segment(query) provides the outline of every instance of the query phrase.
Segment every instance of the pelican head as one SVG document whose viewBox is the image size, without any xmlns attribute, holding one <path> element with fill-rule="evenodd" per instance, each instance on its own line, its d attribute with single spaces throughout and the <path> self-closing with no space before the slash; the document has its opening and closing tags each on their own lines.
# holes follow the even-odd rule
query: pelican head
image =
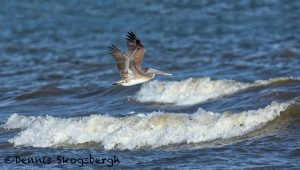
<svg viewBox="0 0 300 170">
<path fill-rule="evenodd" d="M 148 67 L 146 67 L 145 69 L 144 67 L 144 72 L 148 74 L 150 74 L 157 75 L 155 74 L 159 75 L 163 75 L 172 76 L 172 74 L 161 71 Z"/>
</svg>

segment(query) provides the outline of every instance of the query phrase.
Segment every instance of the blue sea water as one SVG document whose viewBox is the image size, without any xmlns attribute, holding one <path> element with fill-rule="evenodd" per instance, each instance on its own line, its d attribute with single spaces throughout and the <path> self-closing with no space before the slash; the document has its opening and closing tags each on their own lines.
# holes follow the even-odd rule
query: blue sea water
<svg viewBox="0 0 300 170">
<path fill-rule="evenodd" d="M 54 169 L 77 168 L 96 169 L 100 168 L 125 169 L 153 169 L 157 168 L 180 169 L 298 169 L 300 160 L 299 106 L 300 90 L 300 1 L 263 0 L 259 1 L 129 1 L 18 1 L 1 1 L 0 12 L 0 115 L 1 120 L 0 139 L 0 169 Z M 143 84 L 127 87 L 115 87 L 110 84 L 120 79 L 115 62 L 106 49 L 113 44 L 126 51 L 126 33 L 133 30 L 141 41 L 146 50 L 142 65 L 172 73 L 173 76 L 156 76 L 154 80 Z M 61 157 L 71 158 L 61 163 Z"/>
</svg>

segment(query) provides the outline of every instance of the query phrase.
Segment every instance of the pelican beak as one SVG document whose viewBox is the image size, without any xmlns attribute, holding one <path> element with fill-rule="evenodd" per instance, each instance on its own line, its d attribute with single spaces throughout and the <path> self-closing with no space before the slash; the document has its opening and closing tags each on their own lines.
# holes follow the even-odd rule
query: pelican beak
<svg viewBox="0 0 300 170">
<path fill-rule="evenodd" d="M 150 68 L 152 69 L 148 71 L 151 72 L 151 73 L 161 75 L 172 76 L 172 74 L 161 71 L 154 69 Z"/>
</svg>

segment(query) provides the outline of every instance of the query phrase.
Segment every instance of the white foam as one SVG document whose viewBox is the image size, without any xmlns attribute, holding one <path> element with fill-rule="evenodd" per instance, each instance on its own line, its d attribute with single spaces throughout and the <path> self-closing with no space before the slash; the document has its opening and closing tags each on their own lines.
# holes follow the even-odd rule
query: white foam
<svg viewBox="0 0 300 170">
<path fill-rule="evenodd" d="M 239 82 L 232 80 L 212 80 L 208 76 L 203 78 L 190 78 L 185 80 L 179 81 L 160 81 L 156 80 L 143 84 L 141 88 L 134 97 L 137 101 L 142 102 L 172 103 L 176 105 L 191 105 L 209 100 L 210 99 L 221 97 L 225 95 L 232 94 L 238 91 L 246 89 L 250 87 L 258 86 L 263 85 L 267 85 L 279 81 L 283 81 L 293 79 L 299 80 L 300 78 L 284 77 L 266 80 L 259 80 L 252 83 L 245 83 Z"/>
<path fill-rule="evenodd" d="M 279 115 L 289 104 L 274 102 L 264 108 L 256 110 L 251 110 L 238 113 L 214 113 L 200 109 L 195 113 L 191 114 L 181 113 L 171 113 L 155 112 L 147 114 L 142 114 L 130 115 L 123 117 L 113 117 L 105 115 L 93 115 L 81 118 L 58 118 L 50 116 L 42 117 L 29 117 L 16 114 L 11 115 L 3 127 L 8 129 L 21 128 L 21 132 L 9 141 L 16 146 L 53 147 L 61 145 L 78 144 L 88 142 L 96 142 L 104 146 L 105 149 L 112 149 L 116 148 L 123 149 L 131 149 L 143 147 L 150 147 L 154 148 L 171 144 L 188 143 L 195 143 L 222 138 L 228 138 L 243 135 L 259 128 Z"/>
</svg>

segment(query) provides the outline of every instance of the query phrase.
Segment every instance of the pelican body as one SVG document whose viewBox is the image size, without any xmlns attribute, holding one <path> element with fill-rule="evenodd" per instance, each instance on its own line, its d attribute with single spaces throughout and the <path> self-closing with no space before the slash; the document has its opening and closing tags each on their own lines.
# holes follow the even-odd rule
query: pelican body
<svg viewBox="0 0 300 170">
<path fill-rule="evenodd" d="M 168 73 L 157 70 L 147 67 L 143 69 L 141 68 L 141 64 L 145 51 L 145 50 L 141 42 L 136 36 L 133 32 L 128 32 L 127 38 L 127 46 L 128 50 L 124 53 L 121 52 L 116 46 L 112 45 L 109 49 L 110 52 L 114 59 L 116 60 L 118 69 L 120 74 L 121 80 L 118 81 L 112 84 L 113 85 L 131 86 L 137 84 L 143 83 L 148 81 L 154 78 L 156 74 L 163 75 L 173 75 Z"/>
</svg>

